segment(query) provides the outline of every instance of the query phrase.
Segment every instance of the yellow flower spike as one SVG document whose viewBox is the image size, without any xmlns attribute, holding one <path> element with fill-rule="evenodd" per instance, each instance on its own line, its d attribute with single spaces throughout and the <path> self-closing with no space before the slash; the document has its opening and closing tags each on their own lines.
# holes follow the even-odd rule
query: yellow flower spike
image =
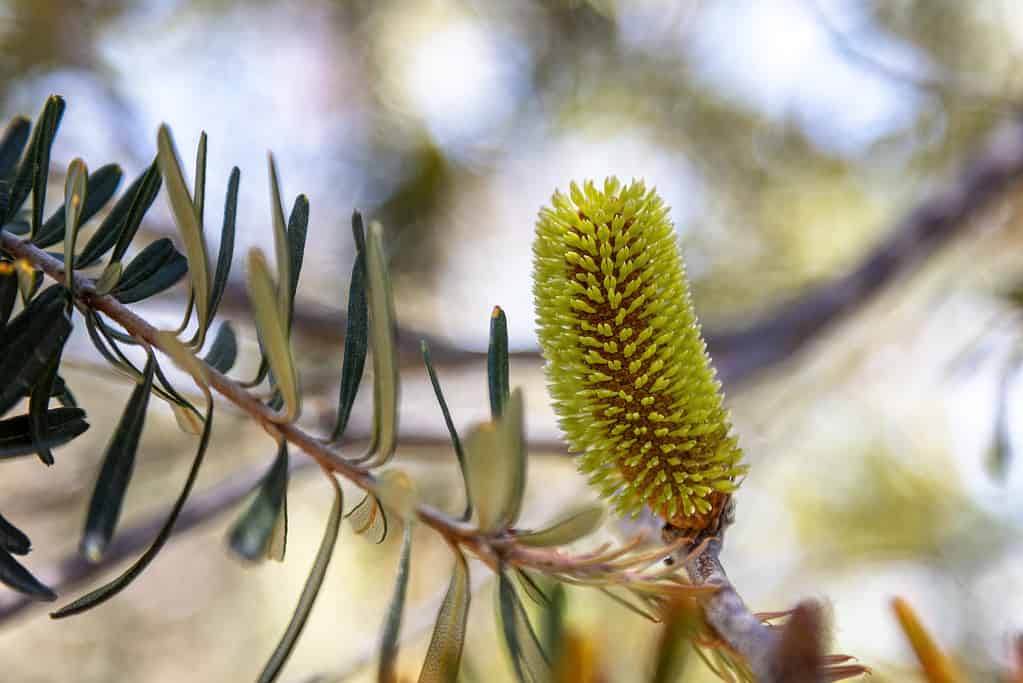
<svg viewBox="0 0 1023 683">
<path fill-rule="evenodd" d="M 590 482 L 612 500 L 621 514 L 637 514 L 645 505 L 684 533 L 713 532 L 738 478 L 747 470 L 722 403 L 723 398 L 693 308 L 675 233 L 662 199 L 639 180 L 623 187 L 616 178 L 608 178 L 600 190 L 591 180 L 580 186 L 572 182 L 568 196 L 556 191 L 549 206 L 540 209 L 534 250 L 534 296 L 540 342 L 558 421 Z"/>
</svg>

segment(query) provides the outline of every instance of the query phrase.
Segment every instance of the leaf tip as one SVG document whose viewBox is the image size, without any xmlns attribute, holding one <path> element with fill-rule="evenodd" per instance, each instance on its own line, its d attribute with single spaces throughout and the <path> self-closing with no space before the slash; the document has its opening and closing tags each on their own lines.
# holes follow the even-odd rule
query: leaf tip
<svg viewBox="0 0 1023 683">
<path fill-rule="evenodd" d="M 94 531 L 92 531 L 84 535 L 80 545 L 80 552 L 89 562 L 94 564 L 98 563 L 102 560 L 107 544 L 107 540 L 100 534 Z"/>
</svg>

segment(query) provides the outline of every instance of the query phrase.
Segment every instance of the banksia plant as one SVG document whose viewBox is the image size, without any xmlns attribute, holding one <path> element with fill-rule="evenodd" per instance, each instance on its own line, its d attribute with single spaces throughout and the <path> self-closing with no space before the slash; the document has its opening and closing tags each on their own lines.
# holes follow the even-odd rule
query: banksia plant
<svg viewBox="0 0 1023 683">
<path fill-rule="evenodd" d="M 723 397 L 696 319 L 675 233 L 662 199 L 639 180 L 623 187 L 616 178 L 608 178 L 600 190 L 593 182 L 571 185 L 569 196 L 555 191 L 551 206 L 540 209 L 535 244 L 534 294 L 539 335 L 555 409 L 572 450 L 580 453 L 580 467 L 623 514 L 637 514 L 645 505 L 684 534 L 713 533 L 745 466 L 722 403 Z"/>
<path fill-rule="evenodd" d="M 17 118 L 0 136 L 0 460 L 36 454 L 45 464 L 55 463 L 54 452 L 90 427 L 63 376 L 63 350 L 77 318 L 104 361 L 135 383 L 121 418 L 112 429 L 89 504 L 80 549 L 90 562 L 61 561 L 62 585 L 45 586 L 16 558 L 32 549 L 30 537 L 0 515 L 0 583 L 34 600 L 55 600 L 64 589 L 136 550 L 142 554 L 122 573 L 50 613 L 60 619 L 98 608 L 136 585 L 168 542 L 188 503 L 215 513 L 254 489 L 226 539 L 231 552 L 248 565 L 267 559 L 285 562 L 290 447 L 314 459 L 334 493 L 317 553 L 290 621 L 257 678 L 262 683 L 278 680 L 313 607 L 346 519 L 355 535 L 381 543 L 397 521 L 404 526 L 402 549 L 380 645 L 378 681 L 397 681 L 402 616 L 410 574 L 414 523 L 439 533 L 454 554 L 453 570 L 418 681 L 457 679 L 473 589 L 468 556 L 475 556 L 496 573 L 500 630 L 519 683 L 554 680 L 557 673 L 583 671 L 584 654 L 561 633 L 564 584 L 595 586 L 649 619 L 670 624 L 659 650 L 655 680 L 667 680 L 690 643 L 728 680 L 781 682 L 776 652 L 787 656 L 774 632 L 734 598 L 718 559 L 720 537 L 689 547 L 715 531 L 744 468 L 696 322 L 673 232 L 661 200 L 641 183 L 573 186 L 570 197 L 555 194 L 552 208 L 541 211 L 535 259 L 540 331 L 558 411 L 573 448 L 582 453 L 582 466 L 625 513 L 649 506 L 668 523 L 665 546 L 642 548 L 643 532 L 622 544 L 575 556 L 564 547 L 600 528 L 605 506 L 590 504 L 534 529 L 517 528 L 529 471 L 522 391 L 510 389 L 507 322 L 500 307 L 493 310 L 487 368 L 491 418 L 460 439 L 424 340 L 422 355 L 461 469 L 466 502 L 459 517 L 419 501 L 412 480 L 399 466 L 377 472 L 397 455 L 400 378 L 394 310 L 380 224 L 365 229 L 358 211 L 351 219 L 356 255 L 351 274 L 336 421 L 328 436 L 310 433 L 296 422 L 304 401 L 291 341 L 295 298 L 304 257 L 309 216 L 308 199 L 299 195 L 286 218 L 273 156 L 268 160 L 275 265 L 256 247 L 248 255 L 248 287 L 260 359 L 256 377 L 238 378 L 239 342 L 231 324 L 213 326 L 232 268 L 240 171 L 231 171 L 215 267 L 206 248 L 206 136 L 199 136 L 193 184 L 188 183 L 168 127 L 158 130 L 156 159 L 98 221 L 90 221 L 114 196 L 122 174 L 114 164 L 89 172 L 79 159 L 68 166 L 64 205 L 45 217 L 50 148 L 64 109 L 63 99 L 51 97 L 33 128 L 27 119 Z M 152 398 L 169 403 L 187 440 L 198 434 L 189 474 L 153 538 L 150 521 L 131 532 L 118 528 Z M 195 503 L 193 489 L 210 445 L 216 403 L 229 403 L 272 436 L 272 459 L 257 483 L 247 472 L 231 476 Z M 186 278 L 189 302 L 176 329 L 159 330 L 128 306 L 158 296 Z M 351 454 L 344 438 L 371 348 L 373 407 L 368 450 Z M 139 248 L 134 239 L 162 187 L 186 253 L 166 237 Z M 837 680 L 864 670 L 839 656 L 820 658 L 822 680 Z M 203 396 L 198 406 L 162 370 L 169 361 L 182 369 Z M 545 609 L 543 641 L 534 630 L 521 596 L 532 598 Z M 690 582 L 680 580 L 671 560 L 684 551 Z M 338 477 L 364 493 L 347 507 Z M 0 621 L 17 609 L 0 605 Z"/>
</svg>

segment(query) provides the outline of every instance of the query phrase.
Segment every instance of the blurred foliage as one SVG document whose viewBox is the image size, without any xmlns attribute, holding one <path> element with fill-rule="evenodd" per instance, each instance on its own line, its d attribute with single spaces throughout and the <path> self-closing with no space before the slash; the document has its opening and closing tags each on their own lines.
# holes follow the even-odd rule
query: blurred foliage
<svg viewBox="0 0 1023 683">
<path fill-rule="evenodd" d="M 941 562 L 951 548 L 970 548 L 970 553 L 985 556 L 1009 540 L 1011 530 L 976 504 L 958 482 L 950 479 L 946 473 L 953 465 L 942 452 L 931 453 L 928 461 L 932 467 L 925 471 L 913 470 L 882 449 L 869 448 L 858 452 L 850 460 L 842 476 L 849 477 L 847 487 L 857 495 L 835 497 L 820 489 L 796 488 L 791 495 L 801 545 L 816 550 L 823 562 L 834 562 L 839 566 L 854 560 L 912 558 L 924 561 Z"/>
<path fill-rule="evenodd" d="M 903 98 L 910 120 L 886 123 L 859 143 L 826 140 L 828 111 L 842 106 L 824 89 L 812 110 L 758 103 L 729 82 L 730 71 L 719 73 L 701 39 L 719 41 L 722 59 L 743 59 L 716 22 L 718 13 L 734 12 L 737 20 L 748 3 L 535 1 L 502 6 L 464 1 L 427 3 L 413 10 L 398 2 L 329 4 L 311 0 L 289 3 L 286 10 L 316 18 L 343 48 L 363 96 L 331 107 L 369 123 L 369 147 L 360 164 L 373 204 L 365 207 L 395 229 L 394 266 L 418 276 L 401 281 L 418 288 L 441 261 L 452 228 L 450 206 L 461 201 L 459 188 L 476 188 L 517 153 L 517 141 L 537 132 L 552 142 L 574 130 L 598 139 L 626 134 L 648 139 L 662 154 L 682 159 L 698 179 L 698 210 L 685 236 L 696 259 L 697 301 L 711 321 L 729 322 L 851 264 L 886 227 L 885 219 L 942 173 L 1008 110 L 1021 85 L 1015 77 L 1019 37 L 1013 29 L 1011 3 L 786 1 L 769 10 L 801 24 L 820 14 L 834 31 L 831 60 L 842 56 L 870 87 L 890 89 L 886 97 Z M 0 29 L 5 48 L 0 83 L 8 95 L 54 71 L 71 69 L 108 86 L 103 96 L 130 110 L 140 104 L 118 93 L 118 84 L 135 77 L 124 62 L 110 57 L 103 47 L 136 24 L 172 34 L 197 24 L 213 37 L 238 29 L 237 5 L 224 1 L 134 7 L 120 2 L 12 1 Z M 512 111 L 489 127 L 439 139 L 432 112 L 417 111 L 406 93 L 415 74 L 389 72 L 405 63 L 381 48 L 393 30 L 410 42 L 402 50 L 430 49 L 412 29 L 418 20 L 443 30 L 449 25 L 481 32 L 474 40 L 510 39 L 513 51 L 497 56 L 525 66 L 525 80 L 498 94 Z M 453 73 L 436 73 L 438 102 L 430 105 L 456 116 L 477 82 Z M 635 23 L 658 22 L 645 39 L 635 37 Z M 887 52 L 912 66 L 887 70 Z M 256 3 L 251 12 L 273 16 L 268 4 Z M 345 159 L 350 151 L 327 148 L 322 153 Z M 879 45 L 886 49 L 873 60 L 871 49 Z M 812 94 L 815 82 L 802 84 Z M 849 92 L 851 107 L 859 93 Z"/>
</svg>

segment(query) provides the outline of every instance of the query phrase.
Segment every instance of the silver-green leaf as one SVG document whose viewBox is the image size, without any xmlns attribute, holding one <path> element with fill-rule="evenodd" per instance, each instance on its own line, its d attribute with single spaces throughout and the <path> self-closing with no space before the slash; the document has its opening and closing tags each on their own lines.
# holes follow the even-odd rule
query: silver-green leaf
<svg viewBox="0 0 1023 683">
<path fill-rule="evenodd" d="M 253 500 L 229 531 L 228 542 L 232 551 L 243 559 L 252 562 L 258 562 L 266 558 L 283 560 L 286 541 L 287 494 L 289 457 L 286 442 L 282 441 L 271 467 L 259 483 Z M 285 534 L 275 540 L 275 532 L 280 526 Z"/>
<path fill-rule="evenodd" d="M 483 423 L 472 430 L 465 443 L 466 458 L 465 469 L 470 499 L 475 510 L 478 527 L 482 533 L 494 533 L 502 531 L 513 525 L 519 515 L 526 479 L 526 460 L 523 415 L 524 408 L 521 389 L 516 389 L 511 395 L 502 418 L 496 422 Z"/>
<path fill-rule="evenodd" d="M 539 547 L 559 546 L 571 543 L 597 530 L 601 525 L 605 517 L 605 507 L 596 503 L 591 503 L 567 515 L 544 528 L 536 531 L 521 532 L 516 535 L 517 540 L 524 545 Z"/>
<path fill-rule="evenodd" d="M 176 223 L 186 248 L 190 284 L 197 300 L 196 306 L 200 332 L 197 336 L 196 343 L 197 348 L 202 345 L 208 324 L 210 283 L 209 262 L 201 221 L 196 211 L 196 206 L 186 184 L 177 152 L 168 125 L 162 124 L 158 133 L 158 165 L 166 184 L 168 197 Z"/>
<path fill-rule="evenodd" d="M 258 248 L 252 248 L 249 253 L 248 266 L 248 285 L 257 327 L 267 356 L 268 362 L 284 401 L 285 410 L 281 418 L 283 422 L 292 422 L 300 415 L 300 403 L 297 375 L 295 369 L 286 327 L 286 321 L 281 318 L 277 302 L 279 284 L 275 286 L 264 256 Z"/>
<path fill-rule="evenodd" d="M 470 602 L 469 570 L 464 555 L 457 547 L 453 547 L 455 563 L 451 580 L 436 621 L 419 679 L 419 683 L 456 683 L 458 676 L 465 638 Z"/>
<path fill-rule="evenodd" d="M 374 381 L 374 465 L 384 464 L 390 459 L 396 448 L 398 424 L 398 406 L 399 378 L 395 338 L 393 301 L 382 241 L 382 226 L 375 222 L 370 225 L 366 243 L 367 296 L 370 325 L 369 336 L 373 353 Z"/>
<path fill-rule="evenodd" d="M 328 475 L 335 495 L 321 543 L 309 575 L 304 586 L 298 603 L 286 630 L 259 677 L 259 683 L 269 683 L 276 680 L 289 656 L 303 629 L 321 586 L 331 559 L 339 532 L 343 506 L 342 493 L 333 475 Z"/>
<path fill-rule="evenodd" d="M 149 398 L 151 394 L 156 361 L 154 354 L 150 351 L 141 382 L 136 385 L 107 447 L 103 462 L 93 491 L 81 544 L 81 552 L 90 561 L 97 562 L 101 559 L 117 525 L 126 491 L 132 477 L 137 449 L 145 421 Z"/>
<path fill-rule="evenodd" d="M 408 583 L 410 575 L 410 564 L 412 533 L 412 524 L 406 521 L 394 592 L 388 610 L 381 642 L 377 679 L 378 683 L 394 683 L 396 671 L 395 667 L 398 651 L 398 641 Z"/>
</svg>

